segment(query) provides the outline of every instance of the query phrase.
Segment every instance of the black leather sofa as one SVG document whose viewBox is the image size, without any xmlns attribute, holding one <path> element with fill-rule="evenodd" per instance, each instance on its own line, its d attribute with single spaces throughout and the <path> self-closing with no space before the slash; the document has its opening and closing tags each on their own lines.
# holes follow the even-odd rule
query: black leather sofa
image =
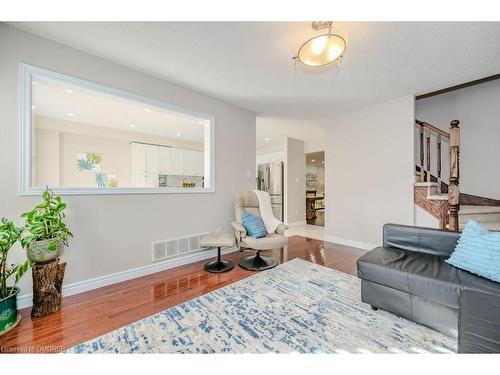
<svg viewBox="0 0 500 375">
<path fill-rule="evenodd" d="M 463 353 L 500 353 L 500 284 L 459 269 L 444 262 L 453 252 L 460 234 L 456 232 L 391 224 L 386 224 L 383 229 L 383 245 L 366 253 L 357 261 L 358 275 L 361 280 L 361 300 L 371 305 L 373 309 L 383 309 L 421 324 L 458 339 L 458 352 Z"/>
</svg>

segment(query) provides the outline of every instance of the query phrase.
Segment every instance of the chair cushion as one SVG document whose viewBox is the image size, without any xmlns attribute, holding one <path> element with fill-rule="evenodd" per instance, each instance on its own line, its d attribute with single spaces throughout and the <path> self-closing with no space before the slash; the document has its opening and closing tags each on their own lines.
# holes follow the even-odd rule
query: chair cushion
<svg viewBox="0 0 500 375">
<path fill-rule="evenodd" d="M 248 236 L 255 238 L 261 238 L 266 236 L 267 232 L 265 226 L 261 217 L 257 215 L 253 215 L 244 210 L 241 215 L 242 224 L 245 228 Z"/>
<path fill-rule="evenodd" d="M 256 250 L 268 250 L 279 249 L 283 247 L 287 244 L 287 237 L 277 234 L 270 234 L 265 237 L 259 238 L 245 237 L 242 241 L 242 245 L 245 247 Z"/>
<path fill-rule="evenodd" d="M 235 242 L 235 234 L 208 234 L 204 235 L 200 238 L 200 247 L 229 247 L 234 246 Z"/>
<path fill-rule="evenodd" d="M 390 248 L 379 247 L 362 256 L 358 261 L 358 274 L 360 278 L 393 288 L 458 309 L 461 284 L 459 275 L 460 271 L 444 262 L 445 258 L 437 256 Z"/>
<path fill-rule="evenodd" d="M 500 233 L 491 233 L 485 228 L 477 222 L 470 220 L 467 224 L 462 233 L 455 249 L 451 256 L 446 262 L 454 266 L 494 281 L 500 282 Z"/>
</svg>

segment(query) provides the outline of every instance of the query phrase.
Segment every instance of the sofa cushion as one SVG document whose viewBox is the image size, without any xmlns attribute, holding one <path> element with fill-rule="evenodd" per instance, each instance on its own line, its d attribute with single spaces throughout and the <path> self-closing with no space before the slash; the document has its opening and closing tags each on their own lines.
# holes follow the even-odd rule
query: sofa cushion
<svg viewBox="0 0 500 375">
<path fill-rule="evenodd" d="M 458 270 L 444 262 L 445 258 L 427 254 L 418 253 L 391 248 L 379 247 L 362 256 L 358 261 L 358 276 L 363 279 L 400 290 L 454 308 L 458 308 L 461 285 Z"/>
<path fill-rule="evenodd" d="M 406 252 L 398 249 L 391 249 L 383 247 L 379 247 L 368 252 L 358 259 L 357 264 L 358 276 L 362 279 L 383 285 L 390 286 L 394 288 L 408 293 L 409 291 L 406 274 L 401 271 L 404 260 L 406 256 Z"/>
</svg>

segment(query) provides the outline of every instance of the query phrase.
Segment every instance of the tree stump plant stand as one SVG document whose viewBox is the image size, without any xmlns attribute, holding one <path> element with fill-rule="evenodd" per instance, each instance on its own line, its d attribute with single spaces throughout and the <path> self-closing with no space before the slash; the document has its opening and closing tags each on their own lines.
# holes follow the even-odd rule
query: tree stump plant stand
<svg viewBox="0 0 500 375">
<path fill-rule="evenodd" d="M 31 317 L 40 317 L 48 315 L 57 311 L 61 308 L 62 291 L 62 284 L 64 277 L 66 263 L 60 263 L 59 258 L 46 263 L 37 263 L 32 267 L 33 285 L 33 306 L 31 312 Z"/>
</svg>

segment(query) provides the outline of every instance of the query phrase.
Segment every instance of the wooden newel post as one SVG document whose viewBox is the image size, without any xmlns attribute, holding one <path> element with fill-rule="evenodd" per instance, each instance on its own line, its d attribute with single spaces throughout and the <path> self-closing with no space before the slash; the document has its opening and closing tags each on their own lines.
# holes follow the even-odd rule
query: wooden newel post
<svg viewBox="0 0 500 375">
<path fill-rule="evenodd" d="M 59 259 L 58 259 L 45 263 L 37 263 L 32 267 L 33 283 L 33 306 L 31 312 L 31 317 L 41 317 L 56 312 L 61 308 L 62 288 L 66 263 L 60 263 Z"/>
<path fill-rule="evenodd" d="M 459 120 L 453 120 L 450 124 L 450 140 L 449 144 L 450 160 L 450 167 L 449 190 L 448 196 L 449 214 L 449 229 L 452 231 L 459 231 L 459 215 L 460 202 L 459 179 L 459 164 L 460 142 L 460 135 Z"/>
<path fill-rule="evenodd" d="M 425 181 L 424 164 L 425 159 L 424 146 L 424 126 L 420 123 L 419 124 L 420 130 L 419 128 L 420 135 L 420 173 L 421 173 L 420 177 L 420 181 L 423 182 Z"/>
</svg>

